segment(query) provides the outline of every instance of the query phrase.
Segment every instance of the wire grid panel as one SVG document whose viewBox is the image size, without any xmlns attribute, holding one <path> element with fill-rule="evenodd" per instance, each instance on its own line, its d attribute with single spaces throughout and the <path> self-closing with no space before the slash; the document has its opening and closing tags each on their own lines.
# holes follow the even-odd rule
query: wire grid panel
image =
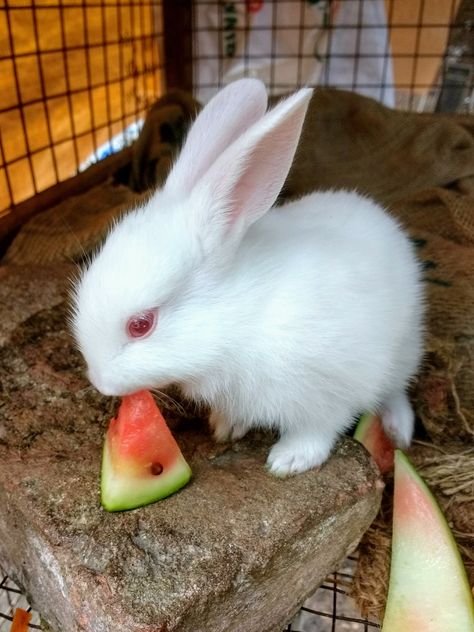
<svg viewBox="0 0 474 632">
<path fill-rule="evenodd" d="M 329 86 L 356 91 L 381 101 L 388 105 L 410 110 L 437 110 L 441 90 L 448 84 L 456 93 L 463 92 L 457 103 L 457 111 L 472 111 L 473 73 L 472 0 L 446 0 L 434 3 L 427 0 L 287 0 L 283 2 L 275 0 L 221 2 L 217 0 L 194 0 L 193 5 L 193 87 L 199 99 L 207 101 L 220 86 L 240 76 L 257 76 L 265 82 L 272 94 L 288 92 L 303 84 Z M 457 84 L 447 72 L 454 64 L 458 71 Z"/>
<path fill-rule="evenodd" d="M 91 160 L 100 159 L 118 147 L 113 145 L 127 142 L 122 133 L 141 119 L 150 103 L 161 93 L 162 57 L 162 8 L 160 0 L 4 0 L 0 9 L 0 75 L 3 81 L 0 96 L 0 215 L 12 206 L 73 175 Z"/>
<path fill-rule="evenodd" d="M 353 600 L 349 595 L 351 584 L 353 580 L 357 561 L 357 557 L 349 557 L 338 571 L 330 575 L 319 589 L 307 600 L 294 620 L 287 628 L 285 632 L 374 632 L 381 629 L 377 622 L 361 617 Z"/>
<path fill-rule="evenodd" d="M 3 573 L 0 566 L 0 632 L 9 632 L 14 613 L 16 608 L 22 608 L 33 614 L 30 622 L 29 629 L 34 630 L 41 630 L 39 614 L 32 611 L 25 597 L 16 584 Z"/>
<path fill-rule="evenodd" d="M 374 622 L 361 618 L 357 611 L 353 602 L 348 593 L 353 577 L 356 559 L 350 556 L 339 571 L 329 576 L 324 584 L 307 600 L 294 620 L 283 632 L 370 632 L 380 629 L 379 625 Z M 38 612 L 32 611 L 26 599 L 13 581 L 7 577 L 0 567 L 0 632 L 9 632 L 15 609 L 19 607 L 32 612 L 32 618 L 29 628 L 33 630 L 41 629 Z"/>
</svg>

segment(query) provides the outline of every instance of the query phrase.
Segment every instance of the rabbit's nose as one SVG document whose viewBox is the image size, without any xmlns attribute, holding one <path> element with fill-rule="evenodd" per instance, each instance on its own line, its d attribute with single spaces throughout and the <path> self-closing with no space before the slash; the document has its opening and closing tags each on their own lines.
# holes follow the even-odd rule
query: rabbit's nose
<svg viewBox="0 0 474 632">
<path fill-rule="evenodd" d="M 87 373 L 88 379 L 97 390 L 104 395 L 109 396 L 113 396 L 120 395 L 112 385 L 107 383 L 99 373 L 93 368 L 89 367 Z"/>
</svg>

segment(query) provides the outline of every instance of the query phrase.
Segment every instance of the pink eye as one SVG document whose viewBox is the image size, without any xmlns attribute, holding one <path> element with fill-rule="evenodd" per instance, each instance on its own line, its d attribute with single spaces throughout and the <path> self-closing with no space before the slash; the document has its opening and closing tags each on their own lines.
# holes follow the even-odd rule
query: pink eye
<svg viewBox="0 0 474 632">
<path fill-rule="evenodd" d="M 157 316 L 157 310 L 148 310 L 135 315 L 130 318 L 127 323 L 126 330 L 128 335 L 133 338 L 141 338 L 151 333 L 155 327 Z"/>
</svg>

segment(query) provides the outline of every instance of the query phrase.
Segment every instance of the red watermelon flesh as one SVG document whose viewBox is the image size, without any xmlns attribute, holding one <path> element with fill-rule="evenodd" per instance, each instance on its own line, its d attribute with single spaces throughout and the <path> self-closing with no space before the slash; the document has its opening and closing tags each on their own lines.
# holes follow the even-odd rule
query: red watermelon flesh
<svg viewBox="0 0 474 632">
<path fill-rule="evenodd" d="M 101 503 L 109 511 L 126 510 L 149 504 L 172 494 L 185 485 L 191 477 L 191 471 L 157 406 L 151 394 L 144 390 L 139 392 L 123 397 L 117 417 L 111 420 L 105 439 L 102 464 L 101 487 Z"/>
<path fill-rule="evenodd" d="M 384 430 L 381 418 L 377 415 L 373 414 L 364 414 L 361 418 L 354 433 L 354 438 L 358 441 L 363 444 L 374 460 L 382 473 L 386 473 L 394 469 L 394 452 L 395 448 L 393 442 L 386 434 Z"/>
<path fill-rule="evenodd" d="M 382 628 L 382 632 L 474 632 L 474 602 L 456 543 L 444 516 L 435 499 L 425 483 L 403 452 L 395 450 L 395 481 L 392 550 L 389 589 L 385 614 Z"/>
</svg>

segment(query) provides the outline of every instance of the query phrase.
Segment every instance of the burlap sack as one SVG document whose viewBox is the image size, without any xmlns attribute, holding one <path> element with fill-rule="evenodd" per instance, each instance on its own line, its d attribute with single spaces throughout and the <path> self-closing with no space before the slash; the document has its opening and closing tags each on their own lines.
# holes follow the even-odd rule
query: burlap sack
<svg viewBox="0 0 474 632">
<path fill-rule="evenodd" d="M 391 110 L 370 99 L 342 91 L 317 90 L 312 98 L 296 158 L 285 185 L 282 199 L 296 198 L 312 189 L 349 188 L 368 194 L 390 209 L 409 231 L 418 247 L 418 253 L 423 263 L 427 300 L 427 319 L 426 358 L 413 395 L 416 411 L 432 439 L 439 444 L 474 440 L 474 269 L 474 117 L 407 113 Z"/>
<path fill-rule="evenodd" d="M 175 89 L 160 97 L 152 106 L 148 112 L 141 132 L 137 140 L 132 147 L 132 159 L 129 172 L 125 181 L 134 191 L 141 192 L 163 184 L 169 172 L 176 153 L 182 145 L 185 136 L 191 122 L 195 117 L 200 108 L 200 104 L 187 92 Z"/>
<path fill-rule="evenodd" d="M 115 184 L 109 181 L 92 188 L 79 195 L 71 196 L 59 204 L 35 216 L 24 225 L 11 244 L 1 263 L 17 264 L 18 265 L 33 263 L 45 265 L 56 262 L 72 261 L 76 262 L 88 256 L 100 242 L 108 229 L 112 220 L 117 218 L 142 197 L 124 186 Z"/>
<path fill-rule="evenodd" d="M 420 256 L 424 263 L 428 303 L 427 357 L 414 396 L 418 415 L 435 442 L 472 440 L 474 435 L 474 395 L 471 389 L 474 367 L 473 353 L 474 313 L 474 144 L 471 118 L 413 114 L 391 110 L 370 99 L 348 92 L 327 89 L 314 91 L 295 161 L 284 187 L 282 199 L 297 197 L 317 189 L 346 187 L 367 193 L 393 210 L 417 240 Z M 107 183 L 35 217 L 22 230 L 9 249 L 5 261 L 19 263 L 38 261 L 43 263 L 66 258 L 76 260 L 98 243 L 111 220 L 137 199 L 128 189 Z M 181 145 L 184 132 L 199 106 L 188 94 L 176 91 L 161 98 L 151 109 L 140 137 L 133 149 L 129 185 L 137 189 L 146 189 L 161 182 L 170 164 L 169 156 Z"/>
<path fill-rule="evenodd" d="M 474 200 L 474 191 L 471 187 L 472 181 L 462 182 L 461 190 L 433 189 L 406 198 L 393 205 L 393 212 L 409 227 L 417 245 L 420 258 L 423 262 L 427 301 L 427 316 L 426 355 L 420 376 L 414 390 L 414 399 L 417 413 L 433 442 L 440 445 L 447 445 L 451 443 L 474 443 Z"/>
<path fill-rule="evenodd" d="M 314 190 L 345 187 L 367 193 L 389 208 L 406 226 L 415 242 L 424 268 L 427 298 L 426 358 L 413 392 L 416 412 L 431 440 L 440 447 L 426 449 L 414 448 L 415 462 L 421 471 L 433 456 L 433 450 L 442 450 L 445 458 L 461 465 L 451 469 L 448 478 L 452 481 L 451 493 L 430 475 L 426 476 L 447 511 L 473 582 L 474 538 L 474 491 L 471 480 L 466 483 L 465 476 L 473 471 L 472 456 L 459 457 L 465 445 L 474 445 L 474 163 L 473 117 L 410 114 L 390 110 L 371 100 L 351 93 L 332 90 L 318 90 L 312 99 L 295 161 L 280 200 L 301 196 Z M 8 261 L 49 261 L 64 257 L 77 258 L 101 239 L 111 216 L 116 216 L 109 183 L 104 189 L 102 212 L 89 214 L 85 196 L 81 202 L 65 201 L 67 211 L 61 220 L 62 206 L 56 207 L 54 217 L 44 213 L 25 226 L 13 243 L 8 254 Z M 380 615 L 383 609 L 389 564 L 391 496 L 387 487 L 384 510 L 366 535 L 360 550 L 360 562 L 354 593 L 365 612 Z M 163 146 L 144 136 L 137 147 L 135 166 L 162 180 L 163 174 L 155 166 Z M 147 169 L 147 151 L 155 167 Z M 147 178 L 145 183 L 133 184 L 138 188 L 150 184 Z M 176 127 L 176 114 L 175 110 L 171 124 Z M 158 112 L 161 126 L 163 112 Z"/>
<path fill-rule="evenodd" d="M 327 89 L 315 91 L 309 107 L 295 161 L 285 184 L 284 193 L 285 198 L 297 197 L 315 189 L 346 188 L 366 193 L 386 205 L 428 188 L 449 186 L 460 179 L 474 175 L 474 140 L 469 130 L 470 119 L 466 117 L 450 117 L 442 115 L 425 115 L 392 110 L 371 99 L 352 93 Z"/>
<path fill-rule="evenodd" d="M 304 195 L 317 189 L 346 188 L 357 190 L 373 196 L 380 202 L 387 205 L 408 195 L 429 188 L 448 185 L 462 178 L 474 175 L 474 141 L 466 126 L 470 125 L 470 117 L 452 117 L 412 114 L 391 110 L 368 98 L 352 93 L 329 89 L 318 89 L 311 100 L 295 160 L 280 197 L 280 201 Z M 140 136 L 132 149 L 132 160 L 129 166 L 121 170 L 119 181 L 141 192 L 162 183 L 171 164 L 171 158 L 179 148 L 186 130 L 200 105 L 189 95 L 180 91 L 174 91 L 159 99 L 151 108 Z M 60 238 L 63 243 L 75 240 L 65 223 Z M 104 224 L 98 216 L 96 225 L 97 239 L 101 238 L 105 229 Z M 44 214 L 34 220 L 37 226 Z M 54 243 L 51 248 L 56 252 L 60 250 Z M 26 224 L 23 230 L 28 233 L 30 224 Z M 9 261 L 13 261 L 13 253 L 8 253 Z M 68 251 L 73 250 L 73 244 L 68 244 Z M 45 233 L 49 224 L 45 221 Z M 272 104 L 278 99 L 270 99 Z"/>
</svg>

